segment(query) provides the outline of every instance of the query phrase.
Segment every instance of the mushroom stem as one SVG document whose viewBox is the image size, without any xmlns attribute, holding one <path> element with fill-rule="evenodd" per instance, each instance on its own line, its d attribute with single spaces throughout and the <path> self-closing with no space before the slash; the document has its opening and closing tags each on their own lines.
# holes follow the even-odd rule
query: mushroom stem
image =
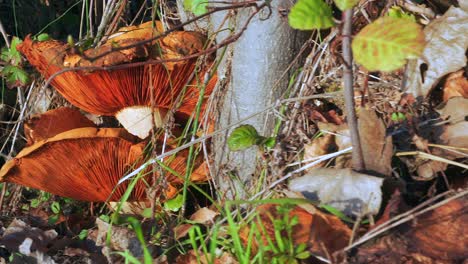
<svg viewBox="0 0 468 264">
<path fill-rule="evenodd" d="M 153 108 L 149 106 L 133 106 L 124 108 L 118 112 L 117 112 L 115 116 L 117 119 L 127 131 L 136 136 L 143 139 L 148 136 L 153 126 L 158 127 L 162 127 L 164 124 L 164 120 L 168 110 L 161 108 Z M 153 116 L 153 119 L 150 117 Z"/>
</svg>

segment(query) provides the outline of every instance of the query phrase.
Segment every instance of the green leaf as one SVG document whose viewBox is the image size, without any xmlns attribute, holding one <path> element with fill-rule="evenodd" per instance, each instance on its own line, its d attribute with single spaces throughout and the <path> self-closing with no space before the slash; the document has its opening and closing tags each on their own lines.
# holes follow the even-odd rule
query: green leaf
<svg viewBox="0 0 468 264">
<path fill-rule="evenodd" d="M 86 229 L 82 229 L 79 234 L 78 236 L 80 240 L 82 240 L 86 239 L 88 234 L 88 230 Z"/>
<path fill-rule="evenodd" d="M 300 0 L 292 7 L 288 17 L 290 26 L 296 29 L 304 30 L 321 29 L 331 28 L 334 24 L 333 20 L 332 11 L 330 7 L 322 0 Z"/>
<path fill-rule="evenodd" d="M 207 9 L 208 4 L 208 0 L 184 0 L 184 8 L 189 11 L 198 16 L 205 14 L 208 10 Z"/>
<path fill-rule="evenodd" d="M 48 222 L 49 225 L 53 225 L 58 221 L 59 217 L 59 215 L 53 215 L 49 217 Z"/>
<path fill-rule="evenodd" d="M 382 71 L 389 72 L 400 68 L 406 63 L 406 59 L 416 58 L 421 55 L 425 45 L 425 37 L 420 25 L 406 18 L 396 18 L 387 16 L 378 19 L 365 27 L 356 35 L 352 43 L 352 49 L 355 60 L 369 71 Z"/>
<path fill-rule="evenodd" d="M 416 20 L 415 16 L 409 13 L 404 12 L 399 6 L 393 6 L 389 9 L 388 14 L 388 16 L 395 18 L 405 18 L 409 19 L 414 22 L 416 22 Z"/>
<path fill-rule="evenodd" d="M 174 198 L 165 202 L 164 205 L 165 209 L 168 210 L 175 212 L 176 212 L 182 207 L 184 202 L 183 199 L 183 195 L 179 194 Z"/>
<path fill-rule="evenodd" d="M 29 83 L 29 77 L 27 73 L 22 69 L 17 66 L 10 65 L 6 65 L 1 72 L 1 74 L 5 77 L 8 84 L 8 85 L 13 86 L 23 86 Z"/>
<path fill-rule="evenodd" d="M 100 219 L 105 222 L 108 223 L 110 222 L 110 217 L 107 215 L 100 215 L 99 218 Z"/>
<path fill-rule="evenodd" d="M 54 214 L 59 214 L 60 212 L 60 204 L 57 202 L 53 202 L 51 205 L 51 209 Z"/>
<path fill-rule="evenodd" d="M 41 201 L 38 199 L 32 199 L 30 202 L 30 204 L 32 208 L 36 208 L 40 205 Z"/>
<path fill-rule="evenodd" d="M 296 258 L 299 259 L 304 260 L 310 257 L 311 255 L 311 253 L 307 251 L 304 251 L 296 255 Z"/>
<path fill-rule="evenodd" d="M 17 49 L 16 48 L 18 44 L 22 43 L 22 40 L 17 37 L 13 37 L 12 41 L 11 42 L 10 49 L 9 54 L 10 52 L 10 63 L 14 65 L 18 65 L 20 63 L 21 59 L 21 55 Z"/>
<path fill-rule="evenodd" d="M 257 144 L 258 140 L 262 140 L 255 128 L 251 125 L 241 125 L 233 130 L 228 139 L 228 147 L 233 151 L 237 151 L 241 150 L 246 149 L 256 144 Z"/>
<path fill-rule="evenodd" d="M 43 33 L 41 34 L 36 37 L 37 41 L 45 41 L 50 40 L 50 36 L 46 33 Z"/>
<path fill-rule="evenodd" d="M 334 0 L 335 5 L 342 11 L 344 11 L 353 8 L 359 1 L 360 0 Z"/>
</svg>

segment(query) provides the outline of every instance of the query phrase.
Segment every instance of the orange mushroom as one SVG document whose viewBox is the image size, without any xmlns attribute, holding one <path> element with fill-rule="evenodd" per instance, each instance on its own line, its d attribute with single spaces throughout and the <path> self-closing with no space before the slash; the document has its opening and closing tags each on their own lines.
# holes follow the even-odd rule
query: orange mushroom
<svg viewBox="0 0 468 264">
<path fill-rule="evenodd" d="M 196 64 L 196 59 L 177 61 L 150 65 L 131 66 L 119 69 L 86 71 L 81 70 L 64 72 L 53 79 L 52 84 L 64 97 L 74 105 L 90 113 L 101 115 L 115 116 L 129 132 L 142 138 L 147 137 L 153 125 L 161 127 L 166 114 L 169 110 L 176 108 L 177 113 L 186 117 L 192 113 L 200 93 L 199 84 L 203 84 L 204 76 L 212 62 L 210 61 L 195 74 Z M 109 66 L 130 63 L 150 59 L 179 59 L 202 51 L 205 44 L 205 38 L 197 32 L 175 32 L 155 41 L 129 49 L 110 53 L 93 61 L 88 60 L 88 58 L 102 55 L 116 48 L 136 43 L 160 32 L 160 25 L 154 29 L 146 23 L 133 30 L 129 28 L 121 29 L 123 33 L 113 39 L 109 39 L 102 47 L 85 51 L 83 56 L 71 53 L 67 44 L 54 40 L 39 42 L 34 42 L 28 36 L 18 48 L 28 59 L 46 78 L 68 67 L 91 66 Z M 216 75 L 208 83 L 205 89 L 205 98 L 210 95 L 217 80 Z"/>
<path fill-rule="evenodd" d="M 128 188 L 129 180 L 119 185 L 118 181 L 125 175 L 145 162 L 145 149 L 147 141 L 140 142 L 136 137 L 131 135 L 121 128 L 107 128 L 85 127 L 62 131 L 61 128 L 68 129 L 75 122 L 75 118 L 66 120 L 55 114 L 68 110 L 58 109 L 43 115 L 44 121 L 41 116 L 37 118 L 36 125 L 47 124 L 51 122 L 57 124 L 57 128 L 53 132 L 37 126 L 34 131 L 40 131 L 39 136 L 48 136 L 43 131 L 49 132 L 49 138 L 34 141 L 32 145 L 25 148 L 13 159 L 8 161 L 0 170 L 0 182 L 10 182 L 46 191 L 58 195 L 73 198 L 78 200 L 99 202 L 119 200 Z M 129 198 L 130 201 L 138 201 L 146 199 L 146 187 L 158 183 L 148 167 L 142 180 L 137 183 Z M 183 150 L 170 158 L 166 158 L 164 164 L 180 175 L 185 175 L 188 150 Z M 183 179 L 166 171 L 166 178 L 168 186 L 164 190 L 166 198 L 172 198 L 178 191 L 177 186 L 183 185 Z M 206 181 L 206 176 L 200 156 L 196 162 L 198 167 L 190 178 L 195 181 Z M 158 141 L 156 147 L 159 154 L 161 151 L 162 141 Z M 174 149 L 169 145 L 164 147 L 168 151 Z M 162 176 L 157 172 L 156 179 Z"/>
<path fill-rule="evenodd" d="M 62 132 L 76 128 L 87 127 L 94 127 L 95 125 L 93 122 L 81 114 L 78 110 L 67 107 L 61 107 L 56 109 L 48 111 L 43 114 L 34 115 L 24 123 L 24 131 L 28 145 L 32 145 L 35 142 L 52 137 Z"/>
</svg>

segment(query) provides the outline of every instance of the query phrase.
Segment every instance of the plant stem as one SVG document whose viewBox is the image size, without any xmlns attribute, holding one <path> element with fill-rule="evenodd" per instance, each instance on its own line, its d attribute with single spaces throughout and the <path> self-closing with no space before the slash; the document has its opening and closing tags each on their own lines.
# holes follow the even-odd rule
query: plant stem
<svg viewBox="0 0 468 264">
<path fill-rule="evenodd" d="M 349 126 L 353 149 L 352 154 L 352 165 L 354 170 L 361 171 L 365 169 L 365 167 L 359 134 L 355 108 L 353 82 L 353 60 L 351 48 L 352 21 L 353 9 L 349 9 L 343 12 L 343 22 L 344 22 L 342 34 L 343 38 L 342 42 L 343 56 L 345 64 L 343 77 L 344 83 L 344 95 L 345 107 L 347 114 L 347 121 Z"/>
</svg>

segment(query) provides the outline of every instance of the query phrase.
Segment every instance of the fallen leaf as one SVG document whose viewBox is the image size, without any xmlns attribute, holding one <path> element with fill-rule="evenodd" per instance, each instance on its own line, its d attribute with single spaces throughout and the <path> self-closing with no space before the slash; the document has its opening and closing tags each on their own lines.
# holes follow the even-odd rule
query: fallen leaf
<svg viewBox="0 0 468 264">
<path fill-rule="evenodd" d="M 468 32 L 468 13 L 461 9 L 453 6 L 442 16 L 432 21 L 424 30 L 424 32 L 427 44 L 420 59 L 414 60 L 409 62 L 406 74 L 408 77 L 405 88 L 406 92 L 412 94 L 416 97 L 426 97 L 434 86 L 437 84 L 442 77 L 449 73 L 454 72 L 462 68 L 466 65 L 466 58 L 465 53 L 468 47 L 468 35 L 465 33 Z"/>
<path fill-rule="evenodd" d="M 27 256 L 32 257 L 37 260 L 37 263 L 41 263 L 50 264 L 55 263 L 52 258 L 45 254 L 48 250 L 47 245 L 58 236 L 57 232 L 53 229 L 45 231 L 28 225 L 24 222 L 15 218 L 4 232 L 2 237 L 0 240 L 0 244 L 12 253 L 20 253 Z"/>
<path fill-rule="evenodd" d="M 188 234 L 189 230 L 195 225 L 189 224 L 180 224 L 173 229 L 176 240 L 178 240 L 181 238 L 185 237 Z"/>
<path fill-rule="evenodd" d="M 318 122 L 317 124 L 320 130 L 326 133 L 326 132 L 330 132 L 336 134 L 335 137 L 335 142 L 338 147 L 338 150 L 342 150 L 352 146 L 350 136 L 348 125 L 346 123 L 338 125 L 337 125 L 330 123 L 326 123 Z"/>
<path fill-rule="evenodd" d="M 392 137 L 386 135 L 386 128 L 382 120 L 378 118 L 374 110 L 370 110 L 362 108 L 359 111 L 358 127 L 361 145 L 362 149 L 365 168 L 368 171 L 376 172 L 382 175 L 390 176 L 392 171 L 391 165 L 391 161 L 393 154 L 393 150 Z"/>
<path fill-rule="evenodd" d="M 451 98 L 460 96 L 461 97 L 468 98 L 468 81 L 466 77 L 464 75 L 465 71 L 464 70 L 460 70 L 460 71 L 452 73 L 448 76 L 443 88 L 443 101 L 446 102 Z"/>
<path fill-rule="evenodd" d="M 357 254 L 348 263 L 375 263 L 379 264 L 394 263 L 435 264 L 464 263 L 468 257 L 468 252 L 466 249 L 468 245 L 468 209 L 468 201 L 466 196 L 451 201 L 444 205 L 426 213 L 415 217 L 413 221 L 399 226 L 393 231 L 373 242 L 359 248 Z"/>
<path fill-rule="evenodd" d="M 292 238 L 295 246 L 303 243 L 310 245 L 309 250 L 313 253 L 324 257 L 345 247 L 348 243 L 351 236 L 351 230 L 336 216 L 325 214 L 317 210 L 312 214 L 298 206 L 294 206 L 289 213 L 289 217 L 298 217 L 298 224 L 292 227 Z M 265 227 L 267 234 L 262 234 L 263 242 L 264 246 L 268 244 L 265 235 L 268 235 L 275 244 L 274 227 L 273 221 L 284 218 L 282 214 L 278 212 L 276 204 L 266 204 L 258 207 L 256 210 L 258 212 L 261 223 L 257 223 L 259 230 L 263 230 L 260 226 Z M 245 243 L 248 237 L 243 237 Z"/>
<path fill-rule="evenodd" d="M 312 143 L 305 145 L 304 150 L 304 160 L 307 162 L 314 158 L 330 153 L 333 148 L 334 148 L 335 144 L 334 142 L 335 136 L 331 134 L 326 134 L 321 137 L 317 138 L 312 141 Z M 314 168 L 323 167 L 328 162 L 326 161 L 319 163 L 308 169 L 309 170 Z"/>
<path fill-rule="evenodd" d="M 305 175 L 291 180 L 289 184 L 289 189 L 293 191 L 300 192 L 306 197 L 311 200 L 319 201 L 324 204 L 332 206 L 340 210 L 347 215 L 351 216 L 355 215 L 374 214 L 378 214 L 382 199 L 381 187 L 384 179 L 368 175 L 355 172 L 350 169 L 341 169 L 317 168 Z"/>
<path fill-rule="evenodd" d="M 112 226 L 108 223 L 104 221 L 99 218 L 96 219 L 96 224 L 98 228 L 98 233 L 95 241 L 97 246 L 103 246 L 103 254 L 110 260 L 112 260 L 112 256 L 109 255 L 111 250 L 124 251 L 128 250 L 131 254 L 137 258 L 143 256 L 143 250 L 140 243 L 137 238 L 134 231 L 124 227 L 118 226 Z M 110 229 L 110 244 L 107 246 L 106 239 Z"/>
<path fill-rule="evenodd" d="M 205 225 L 214 223 L 214 220 L 217 215 L 219 215 L 219 213 L 205 207 L 203 207 L 196 211 L 189 219 L 197 223 L 203 224 Z"/>
<path fill-rule="evenodd" d="M 468 123 L 467 119 L 468 113 L 468 99 L 461 97 L 455 97 L 448 100 L 444 108 L 443 108 L 438 111 L 443 119 L 448 119 L 450 123 L 442 127 L 442 131 L 440 135 L 436 140 L 436 144 L 459 148 L 454 150 L 438 148 L 433 148 L 433 154 L 450 159 L 465 157 L 468 155 Z"/>
<path fill-rule="evenodd" d="M 438 111 L 438 112 L 443 119 L 449 119 L 450 123 L 453 124 L 457 123 L 461 121 L 465 121 L 466 116 L 468 116 L 468 99 L 460 97 L 454 97 L 447 101 L 447 102 L 444 107 L 439 110 Z"/>
</svg>

